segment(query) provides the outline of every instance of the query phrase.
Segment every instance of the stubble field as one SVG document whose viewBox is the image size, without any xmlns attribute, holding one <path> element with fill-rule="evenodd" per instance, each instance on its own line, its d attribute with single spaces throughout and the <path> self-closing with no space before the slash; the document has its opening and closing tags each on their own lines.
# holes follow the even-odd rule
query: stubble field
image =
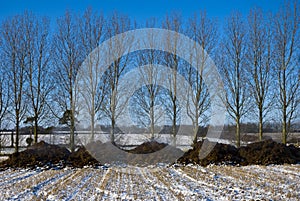
<svg viewBox="0 0 300 201">
<path fill-rule="evenodd" d="M 184 166 L 174 165 L 170 167 L 162 166 L 134 167 L 136 166 L 117 166 L 93 168 L 86 167 L 81 169 L 73 168 L 66 168 L 58 170 L 53 169 L 47 170 L 42 168 L 32 169 L 9 169 L 0 172 L 0 200 L 299 200 L 300 196 L 300 164 L 296 165 L 281 165 L 259 166 L 255 165 L 239 167 L 235 166 L 222 166 L 212 165 L 205 167 L 194 165 L 190 165 Z"/>
</svg>

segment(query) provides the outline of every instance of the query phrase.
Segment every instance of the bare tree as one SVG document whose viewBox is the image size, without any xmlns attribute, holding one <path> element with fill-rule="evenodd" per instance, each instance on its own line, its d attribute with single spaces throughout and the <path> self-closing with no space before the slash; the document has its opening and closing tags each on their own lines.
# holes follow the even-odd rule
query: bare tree
<svg viewBox="0 0 300 201">
<path fill-rule="evenodd" d="M 224 87 L 226 92 L 221 98 L 224 103 L 227 107 L 228 115 L 234 120 L 236 127 L 236 144 L 238 148 L 240 145 L 240 128 L 241 118 L 248 112 L 249 90 L 247 79 L 247 75 L 246 71 L 244 67 L 245 63 L 246 41 L 246 32 L 244 23 L 240 14 L 234 12 L 228 20 L 226 25 L 225 32 L 225 37 L 221 48 L 225 51 L 222 54 L 222 61 L 220 65 L 223 76 L 224 82 Z"/>
<path fill-rule="evenodd" d="M 209 118 L 207 113 L 208 113 L 210 106 L 210 95 L 206 86 L 204 82 L 204 69 L 207 64 L 208 56 L 212 56 L 214 49 L 217 44 L 217 32 L 216 23 L 212 20 L 207 17 L 205 12 L 201 12 L 190 19 L 187 33 L 195 42 L 195 46 L 192 50 L 196 51 L 195 54 L 191 54 L 191 58 L 196 64 L 197 71 L 193 70 L 194 69 L 191 65 L 187 66 L 187 76 L 190 87 L 188 93 L 186 104 L 187 104 L 187 109 L 186 109 L 188 117 L 192 120 L 193 126 L 193 131 L 194 143 L 198 142 L 197 141 L 197 136 L 199 124 L 207 122 Z M 202 48 L 201 50 L 196 48 L 196 43 L 200 44 Z M 195 58 L 192 55 L 202 55 Z"/>
<path fill-rule="evenodd" d="M 168 35 L 167 37 L 167 41 L 165 41 L 166 45 L 166 48 L 172 52 L 174 54 L 165 54 L 165 65 L 169 67 L 173 70 L 173 73 L 168 76 L 167 80 L 169 88 L 168 92 L 168 96 L 170 99 L 170 101 L 164 101 L 167 105 L 166 109 L 169 117 L 172 122 L 172 129 L 171 133 L 173 138 L 173 145 L 176 146 L 177 124 L 179 119 L 179 115 L 178 115 L 180 111 L 179 103 L 177 99 L 177 94 L 178 88 L 177 83 L 178 79 L 177 76 L 178 71 L 179 73 L 180 59 L 176 53 L 178 50 L 178 45 L 179 47 L 177 34 L 182 33 L 182 21 L 180 15 L 176 13 L 175 13 L 171 15 L 167 15 L 165 20 L 163 23 L 163 28 L 174 31 L 176 32 L 174 37 Z"/>
<path fill-rule="evenodd" d="M 6 116 L 7 116 L 9 104 L 10 97 L 9 84 L 10 86 L 9 80 L 7 76 L 7 68 L 6 70 L 4 59 L 5 59 L 3 50 L 1 47 L 3 47 L 1 43 L 2 43 L 2 40 L 0 39 L 0 129 L 4 128 L 3 127 L 3 121 Z"/>
<path fill-rule="evenodd" d="M 26 13 L 24 14 L 15 16 L 11 18 L 6 19 L 3 23 L 1 29 L 1 36 L 2 52 L 5 59 L 4 63 L 7 69 L 8 76 L 11 81 L 11 89 L 12 109 L 11 113 L 13 117 L 16 131 L 15 148 L 15 152 L 19 152 L 19 132 L 20 124 L 25 115 L 26 109 L 26 105 L 24 99 L 24 95 L 26 91 L 25 86 L 26 79 L 25 76 L 26 65 L 28 61 L 27 54 L 27 40 L 25 31 L 26 25 Z"/>
<path fill-rule="evenodd" d="M 121 91 L 119 88 L 119 82 L 121 77 L 126 71 L 126 67 L 129 62 L 129 54 L 123 54 L 127 52 L 126 50 L 130 49 L 131 42 L 126 40 L 122 36 L 118 39 L 113 37 L 126 31 L 130 30 L 131 26 L 130 19 L 126 16 L 115 13 L 107 20 L 107 24 L 106 28 L 109 46 L 107 50 L 107 54 L 114 59 L 112 63 L 104 74 L 103 79 L 106 80 L 104 88 L 106 92 L 101 109 L 109 120 L 111 128 L 110 131 L 110 140 L 112 144 L 115 144 L 115 140 L 116 122 L 118 118 L 122 112 L 124 108 L 124 104 L 121 100 Z"/>
<path fill-rule="evenodd" d="M 2 65 L 2 61 L 1 63 L 0 66 L 1 70 L 0 68 L 0 131 L 3 127 L 3 122 L 7 117 L 9 110 L 10 93 L 9 89 L 10 85 L 7 75 L 7 73 L 5 70 L 5 66 Z M 3 55 L 2 54 L 1 49 L 0 51 L 0 55 Z M 0 57 L 1 59 L 1 56 Z"/>
<path fill-rule="evenodd" d="M 133 108 L 132 111 L 134 114 L 136 120 L 139 124 L 145 128 L 147 128 L 147 132 L 151 133 L 150 134 L 150 140 L 154 140 L 155 139 L 155 135 L 158 131 L 158 124 L 160 123 L 162 116 L 162 112 L 155 108 L 157 106 L 161 104 L 161 98 L 159 93 L 161 88 L 160 86 L 153 84 L 146 84 L 143 86 L 133 94 L 132 101 Z M 142 70 L 145 71 L 150 71 L 149 67 L 148 69 Z"/>
<path fill-rule="evenodd" d="M 250 76 L 250 80 L 249 80 L 251 92 L 253 97 L 254 98 L 258 113 L 259 125 L 259 140 L 262 140 L 263 134 L 263 125 L 265 121 L 266 116 L 270 110 L 272 105 L 272 101 L 274 97 L 271 96 L 273 74 L 272 63 L 272 53 L 273 49 L 271 45 L 272 41 L 271 28 L 269 23 L 264 17 L 262 12 L 257 9 L 252 9 L 248 17 L 249 33 L 248 31 L 249 36 L 247 54 L 247 64 Z"/>
<path fill-rule="evenodd" d="M 53 44 L 54 51 L 53 52 L 53 61 L 56 68 L 56 84 L 58 87 L 56 95 L 56 100 L 64 112 L 63 117 L 60 122 L 63 123 L 68 123 L 70 130 L 70 148 L 73 153 L 75 146 L 75 139 L 74 135 L 75 131 L 75 115 L 76 109 L 75 107 L 78 90 L 75 87 L 76 75 L 79 68 L 82 62 L 82 56 L 81 52 L 82 46 L 80 42 L 79 33 L 79 28 L 78 23 L 75 19 L 74 15 L 67 11 L 64 16 L 58 19 L 57 24 L 57 31 L 54 35 Z"/>
<path fill-rule="evenodd" d="M 29 83 L 29 89 L 26 93 L 30 102 L 31 106 L 28 111 L 28 116 L 27 120 L 31 119 L 33 122 L 34 144 L 38 142 L 38 131 L 39 123 L 44 120 L 48 111 L 46 101 L 47 101 L 53 86 L 50 74 L 49 57 L 49 50 L 50 50 L 48 33 L 49 31 L 49 19 L 45 17 L 41 18 L 40 19 L 31 13 L 27 13 L 24 17 L 25 22 L 25 26 L 26 44 L 27 63 L 26 64 L 26 79 Z"/>
<path fill-rule="evenodd" d="M 100 87 L 101 76 L 100 71 L 100 66 L 101 52 L 97 51 L 91 52 L 100 45 L 104 38 L 105 32 L 105 23 L 103 15 L 94 13 L 91 9 L 87 9 L 84 14 L 79 20 L 80 34 L 80 38 L 83 45 L 83 50 L 82 48 L 83 55 L 86 59 L 82 67 L 81 72 L 81 79 L 83 82 L 81 86 L 80 92 L 84 98 L 84 103 L 87 108 L 90 121 L 91 133 L 91 141 L 94 141 L 94 135 L 95 123 L 99 112 L 103 102 L 104 97 L 103 92 Z"/>
<path fill-rule="evenodd" d="M 293 3 L 286 3 L 284 7 L 279 11 L 275 17 L 273 17 L 275 53 L 275 63 L 276 67 L 277 79 L 279 91 L 279 105 L 282 117 L 282 143 L 286 144 L 287 140 L 287 136 L 290 131 L 291 124 L 296 115 L 297 107 L 299 104 L 300 75 L 299 64 L 299 56 L 300 32 L 299 25 L 300 19 L 297 1 Z"/>
<path fill-rule="evenodd" d="M 139 122 L 145 127 L 149 128 L 150 132 L 150 138 L 152 141 L 155 137 L 156 130 L 156 126 L 161 119 L 162 115 L 160 111 L 155 109 L 155 105 L 156 106 L 162 103 L 160 94 L 162 86 L 161 85 L 164 79 L 161 75 L 160 70 L 156 65 L 162 62 L 162 53 L 154 49 L 154 41 L 156 40 L 156 36 L 155 32 L 149 31 L 146 36 L 146 40 L 150 50 L 144 51 L 140 51 L 138 55 L 137 62 L 137 66 L 146 66 L 139 68 L 139 73 L 138 77 L 144 85 L 135 93 L 132 99 L 134 107 L 133 109 Z M 155 27 L 156 21 L 153 19 L 146 22 L 146 27 Z"/>
</svg>

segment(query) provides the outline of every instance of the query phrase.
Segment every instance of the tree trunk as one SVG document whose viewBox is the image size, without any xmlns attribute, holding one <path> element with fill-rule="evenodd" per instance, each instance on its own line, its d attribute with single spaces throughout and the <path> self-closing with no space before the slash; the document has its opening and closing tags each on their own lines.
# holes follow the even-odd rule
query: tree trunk
<svg viewBox="0 0 300 201">
<path fill-rule="evenodd" d="M 150 122 L 151 120 L 150 124 L 151 122 L 150 128 L 151 136 L 151 140 L 154 140 L 154 102 L 155 101 L 151 100 L 150 113 Z"/>
<path fill-rule="evenodd" d="M 286 111 L 286 107 L 284 107 L 283 110 L 283 115 L 282 130 L 282 143 L 286 145 L 287 141 L 287 118 Z"/>
<path fill-rule="evenodd" d="M 15 147 L 14 146 L 14 131 L 11 131 L 11 148 Z"/>
<path fill-rule="evenodd" d="M 193 132 L 194 136 L 193 143 L 196 144 L 197 142 L 197 137 L 199 126 L 198 124 L 199 120 L 199 111 L 198 107 L 196 107 L 195 116 L 195 118 L 193 124 L 194 128 L 193 129 L 194 134 Z M 198 99 L 197 102 L 199 102 Z M 198 96 L 197 99 L 199 98 Z"/>
<path fill-rule="evenodd" d="M 176 140 L 177 136 L 176 121 L 177 116 L 176 113 L 176 104 L 174 100 L 173 109 L 173 116 L 174 114 L 173 118 L 172 127 L 173 143 L 173 146 L 176 147 Z"/>
<path fill-rule="evenodd" d="M 16 114 L 16 136 L 15 149 L 15 153 L 18 153 L 19 151 L 19 111 L 17 111 Z"/>
<path fill-rule="evenodd" d="M 38 141 L 38 120 L 36 117 L 34 120 L 34 143 L 36 144 Z"/>
<path fill-rule="evenodd" d="M 115 121 L 114 117 L 112 117 L 111 122 L 110 138 L 111 143 L 114 144 L 115 144 Z"/>
<path fill-rule="evenodd" d="M 73 110 L 71 115 L 70 130 L 70 146 L 71 152 L 74 152 L 75 150 L 75 140 L 74 136 L 75 130 L 75 123 Z"/>
<path fill-rule="evenodd" d="M 283 117 L 282 128 L 282 143 L 285 144 L 286 144 L 287 138 L 287 98 L 286 81 L 286 70 L 287 69 L 283 68 L 283 72 L 282 77 L 283 75 L 282 91 L 281 93 L 283 94 L 282 111 L 283 114 L 282 119 Z"/>
<path fill-rule="evenodd" d="M 197 142 L 198 126 L 199 125 L 195 123 L 194 125 L 193 132 L 193 144 L 195 145 Z"/>
<path fill-rule="evenodd" d="M 262 141 L 263 135 L 263 115 L 261 109 L 259 112 L 259 141 Z"/>
<path fill-rule="evenodd" d="M 95 130 L 94 127 L 95 129 L 95 116 L 93 113 L 91 116 L 91 139 L 90 139 L 92 143 L 95 139 L 95 135 L 94 137 Z"/>
<path fill-rule="evenodd" d="M 240 120 L 238 117 L 236 120 L 236 145 L 239 149 L 240 145 Z"/>
</svg>

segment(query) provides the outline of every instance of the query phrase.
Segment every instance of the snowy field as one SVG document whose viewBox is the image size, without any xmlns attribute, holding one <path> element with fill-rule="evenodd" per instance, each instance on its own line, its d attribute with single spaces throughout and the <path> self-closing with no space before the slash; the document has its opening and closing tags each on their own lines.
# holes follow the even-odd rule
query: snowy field
<svg viewBox="0 0 300 201">
<path fill-rule="evenodd" d="M 59 170 L 45 170 L 41 169 L 31 170 L 13 170 L 11 169 L 0 172 L 0 200 L 253 200 L 299 200 L 300 196 L 300 165 L 262 166 L 247 166 L 243 167 L 221 166 L 212 165 L 207 167 L 193 166 L 153 167 L 113 167 L 94 169 L 90 168 L 76 169 L 67 168 Z"/>
</svg>

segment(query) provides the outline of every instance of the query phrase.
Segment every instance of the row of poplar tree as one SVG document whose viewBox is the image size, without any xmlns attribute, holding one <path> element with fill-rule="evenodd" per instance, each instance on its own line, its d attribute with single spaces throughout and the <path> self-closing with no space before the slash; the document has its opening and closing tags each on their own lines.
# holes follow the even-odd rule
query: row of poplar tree
<svg viewBox="0 0 300 201">
<path fill-rule="evenodd" d="M 43 17 L 27 12 L 10 17 L 2 21 L 0 29 L 0 122 L 1 128 L 15 127 L 15 152 L 19 149 L 19 131 L 24 122 L 32 122 L 34 129 L 34 142 L 38 142 L 38 129 L 40 125 L 54 125 L 59 122 L 68 124 L 70 128 L 70 147 L 73 152 L 75 146 L 74 141 L 77 107 L 76 75 L 82 63 L 89 54 L 104 41 L 127 31 L 142 28 L 161 28 L 171 30 L 185 35 L 198 43 L 214 61 L 222 78 L 225 91 L 220 97 L 227 109 L 227 113 L 236 127 L 236 144 L 240 147 L 240 125 L 242 121 L 258 122 L 258 138 L 262 139 L 265 122 L 275 116 L 282 124 L 282 142 L 286 143 L 288 134 L 295 119 L 299 117 L 300 87 L 300 51 L 299 6 L 296 1 L 292 3 L 285 3 L 277 13 L 265 13 L 258 8 L 251 9 L 247 16 L 234 12 L 220 25 L 216 19 L 208 17 L 203 10 L 187 19 L 183 19 L 179 13 L 171 13 L 161 20 L 153 18 L 139 24 L 129 17 L 116 12 L 107 16 L 89 9 L 82 13 L 67 12 L 52 23 L 48 17 Z M 118 101 L 122 93 L 118 86 L 123 76 L 137 66 L 148 65 L 140 73 L 146 84 L 134 93 L 130 99 L 133 115 L 137 123 L 149 129 L 149 133 L 154 137 L 157 122 L 162 113 L 154 107 L 162 104 L 172 127 L 171 133 L 175 139 L 180 117 L 180 112 L 184 111 L 192 123 L 195 141 L 199 126 L 208 124 L 210 116 L 211 97 L 201 71 L 196 71 L 179 56 L 154 49 L 116 57 L 96 83 L 91 82 L 96 73 L 91 71 L 90 83 L 85 89 L 92 95 L 88 98 L 90 126 L 93 139 L 95 125 L 100 121 L 106 121 L 111 126 L 110 141 L 115 142 L 115 128 L 118 117 L 123 112 L 122 101 Z M 189 99 L 183 104 L 178 100 L 177 93 L 183 87 L 176 84 L 180 74 L 190 86 Z M 152 64 L 161 64 L 176 72 L 162 78 L 156 68 L 151 68 Z M 200 66 L 204 66 L 207 58 L 196 58 Z M 168 85 L 168 89 L 157 84 L 164 79 Z M 130 41 L 119 41 L 130 45 Z M 113 51 L 118 51 L 116 45 Z"/>
</svg>

